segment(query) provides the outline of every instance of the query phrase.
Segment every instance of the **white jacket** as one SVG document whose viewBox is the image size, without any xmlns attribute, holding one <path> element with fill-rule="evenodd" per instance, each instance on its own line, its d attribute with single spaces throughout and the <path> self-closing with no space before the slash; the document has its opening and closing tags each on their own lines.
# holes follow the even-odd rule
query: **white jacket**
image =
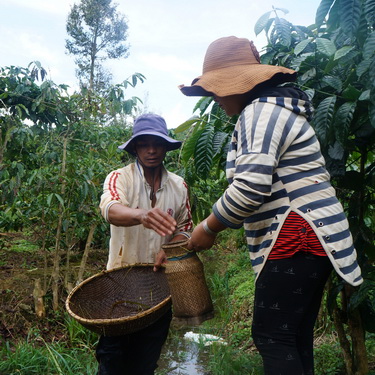
<svg viewBox="0 0 375 375">
<path fill-rule="evenodd" d="M 156 207 L 170 214 L 177 221 L 177 229 L 173 235 L 162 237 L 152 230 L 140 225 L 128 227 L 120 227 L 110 224 L 111 234 L 109 248 L 109 257 L 106 269 L 111 269 L 134 263 L 154 263 L 156 254 L 164 243 L 168 242 L 179 232 L 191 231 L 192 227 L 191 214 L 187 186 L 183 179 L 175 174 L 170 172 L 163 168 L 161 186 L 156 193 Z M 145 180 L 142 166 L 137 162 L 111 172 L 106 178 L 100 203 L 101 213 L 108 222 L 108 211 L 112 204 L 117 203 L 133 208 L 151 209 L 150 191 L 151 187 Z"/>
</svg>

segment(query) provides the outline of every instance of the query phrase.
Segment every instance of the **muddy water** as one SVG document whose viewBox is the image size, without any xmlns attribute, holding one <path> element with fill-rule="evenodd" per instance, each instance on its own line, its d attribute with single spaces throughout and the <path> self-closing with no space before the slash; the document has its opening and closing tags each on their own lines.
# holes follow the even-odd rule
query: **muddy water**
<svg viewBox="0 0 375 375">
<path fill-rule="evenodd" d="M 169 336 L 165 344 L 158 364 L 160 365 L 155 375 L 211 375 L 207 367 L 209 348 L 187 339 L 184 336 L 186 332 L 194 332 L 198 330 L 194 327 L 178 328 L 173 326 L 172 323 Z"/>
</svg>

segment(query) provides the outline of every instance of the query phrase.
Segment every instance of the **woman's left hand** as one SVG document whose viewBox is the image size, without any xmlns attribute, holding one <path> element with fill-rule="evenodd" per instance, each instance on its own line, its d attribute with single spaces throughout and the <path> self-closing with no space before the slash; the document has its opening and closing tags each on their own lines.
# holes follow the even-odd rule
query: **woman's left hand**
<svg viewBox="0 0 375 375">
<path fill-rule="evenodd" d="M 203 222 L 202 222 L 196 226 L 191 235 L 191 237 L 187 245 L 187 249 L 195 251 L 199 251 L 211 248 L 215 242 L 216 236 L 208 234 L 203 228 Z"/>
</svg>

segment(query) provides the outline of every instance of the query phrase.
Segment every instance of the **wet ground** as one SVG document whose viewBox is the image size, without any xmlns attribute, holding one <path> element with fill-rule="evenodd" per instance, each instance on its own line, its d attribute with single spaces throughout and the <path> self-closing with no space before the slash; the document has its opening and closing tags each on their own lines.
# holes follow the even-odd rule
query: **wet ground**
<svg viewBox="0 0 375 375">
<path fill-rule="evenodd" d="M 172 326 L 169 337 L 163 349 L 161 357 L 159 361 L 159 368 L 157 371 L 157 375 L 209 375 L 210 373 L 207 367 L 209 349 L 201 344 L 198 343 L 184 337 L 186 332 L 194 332 L 196 329 L 189 327 L 182 329 L 177 329 Z"/>
</svg>

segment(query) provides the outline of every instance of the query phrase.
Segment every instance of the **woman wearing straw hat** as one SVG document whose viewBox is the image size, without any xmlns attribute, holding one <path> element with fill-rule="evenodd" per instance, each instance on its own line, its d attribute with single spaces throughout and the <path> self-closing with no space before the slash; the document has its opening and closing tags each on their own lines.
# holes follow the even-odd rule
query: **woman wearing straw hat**
<svg viewBox="0 0 375 375">
<path fill-rule="evenodd" d="M 190 86 L 181 85 L 180 90 L 187 96 L 212 96 L 229 115 L 241 114 L 233 132 L 227 159 L 227 175 L 229 186 L 213 207 L 213 212 L 195 228 L 188 246 L 197 251 L 213 246 L 216 234 L 226 228 L 237 228 L 244 226 L 252 264 L 256 277 L 256 285 L 252 331 L 254 342 L 262 357 L 266 375 L 281 374 L 290 375 L 313 374 L 313 329 L 320 305 L 324 286 L 332 268 L 348 283 L 358 286 L 362 281 L 361 272 L 356 260 L 356 253 L 343 209 L 336 196 L 320 150 L 320 146 L 313 129 L 308 122 L 312 113 L 312 107 L 305 93 L 296 88 L 280 85 L 295 80 L 297 72 L 283 67 L 261 64 L 258 52 L 250 40 L 232 36 L 218 39 L 208 47 L 203 64 L 203 74 L 195 79 Z"/>
<path fill-rule="evenodd" d="M 132 138 L 118 147 L 137 157 L 135 162 L 112 172 L 106 178 L 100 204 L 101 214 L 111 225 L 111 234 L 107 270 L 135 263 L 154 263 L 161 246 L 167 242 L 185 239 L 189 236 L 188 231 L 192 230 L 192 225 L 187 186 L 182 178 L 166 170 L 162 163 L 167 151 L 178 149 L 182 143 L 169 137 L 165 120 L 160 116 L 153 114 L 140 115 L 134 122 Z M 100 337 L 96 352 L 99 365 L 98 375 L 152 375 L 156 369 L 162 346 L 166 340 L 171 319 L 171 311 L 153 324 L 139 331 L 123 336 Z"/>
</svg>

